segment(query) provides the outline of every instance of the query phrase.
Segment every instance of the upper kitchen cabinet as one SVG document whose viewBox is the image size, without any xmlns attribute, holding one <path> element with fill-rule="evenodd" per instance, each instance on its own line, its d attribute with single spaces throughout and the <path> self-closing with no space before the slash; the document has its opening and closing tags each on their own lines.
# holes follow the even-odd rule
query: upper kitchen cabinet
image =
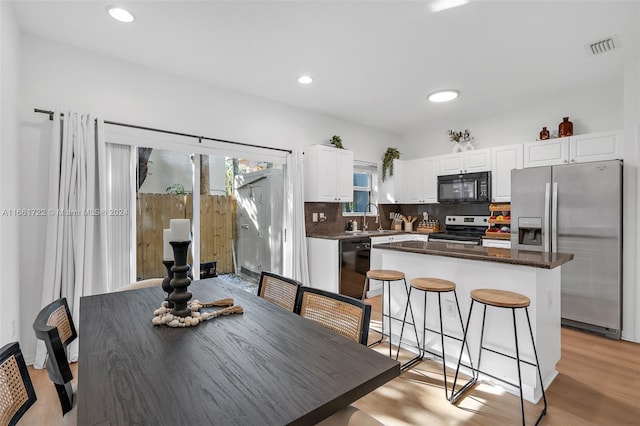
<svg viewBox="0 0 640 426">
<path fill-rule="evenodd" d="M 606 160 L 620 159 L 622 154 L 622 131 L 610 131 L 573 136 L 543 141 L 524 143 L 524 167 L 531 167 Z"/>
<path fill-rule="evenodd" d="M 353 202 L 353 152 L 324 145 L 313 145 L 306 148 L 304 153 L 305 193 L 305 201 L 310 202 Z"/>
<path fill-rule="evenodd" d="M 556 165 L 568 163 L 569 159 L 569 138 L 558 138 L 550 140 L 531 142 L 524 144 L 524 167 L 530 167 Z"/>
<path fill-rule="evenodd" d="M 403 183 L 406 193 L 406 203 L 437 203 L 437 177 L 439 173 L 439 157 L 429 157 L 409 161 L 405 161 L 405 175 L 406 179 Z"/>
<path fill-rule="evenodd" d="M 446 175 L 479 172 L 491 170 L 491 160 L 492 158 L 491 149 L 481 149 L 479 150 L 471 150 L 453 154 L 443 155 L 439 157 L 439 175 Z"/>
<path fill-rule="evenodd" d="M 495 202 L 510 202 L 511 198 L 511 170 L 523 168 L 523 145 L 518 144 L 514 145 L 501 146 L 492 148 L 492 200 Z"/>
<path fill-rule="evenodd" d="M 622 131 L 613 131 L 609 132 L 604 132 L 581 135 L 577 135 L 569 137 L 569 160 L 571 163 L 576 162 L 601 161 L 622 158 L 623 135 Z"/>
<path fill-rule="evenodd" d="M 384 204 L 390 204 L 404 202 L 406 201 L 406 194 L 404 186 L 405 179 L 404 176 L 406 169 L 405 161 L 397 159 L 393 159 L 393 176 L 387 176 L 386 181 L 382 182 L 381 177 L 379 178 L 378 195 L 378 202 Z M 379 177 L 381 175 L 380 171 L 382 166 L 381 162 L 379 165 Z"/>
</svg>

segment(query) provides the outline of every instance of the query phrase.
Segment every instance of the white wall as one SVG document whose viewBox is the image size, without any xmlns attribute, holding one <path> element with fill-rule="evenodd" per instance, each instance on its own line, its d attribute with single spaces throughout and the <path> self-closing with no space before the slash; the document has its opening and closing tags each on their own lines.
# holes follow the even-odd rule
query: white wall
<svg viewBox="0 0 640 426">
<path fill-rule="evenodd" d="M 628 283 L 633 280 L 635 293 L 632 293 L 630 283 L 624 286 L 628 291 L 625 297 L 625 306 L 635 306 L 634 310 L 629 309 L 623 313 L 623 322 L 628 324 L 634 322 L 635 328 L 635 341 L 640 341 L 640 237 L 638 233 L 637 219 L 640 208 L 640 187 L 637 180 L 637 172 L 640 162 L 640 45 L 638 45 L 636 54 L 637 60 L 625 68 L 625 99 L 624 118 L 626 131 L 625 158 L 634 165 L 636 172 L 634 182 L 635 186 L 627 188 L 625 192 L 636 196 L 636 209 L 627 212 L 629 222 L 633 221 L 635 226 L 627 228 L 626 232 L 636 236 L 635 245 L 627 244 L 630 249 L 628 256 L 632 256 L 635 261 L 635 267 L 633 271 L 625 270 L 625 279 L 628 275 Z M 640 28 L 640 11 L 635 19 Z"/>
<path fill-rule="evenodd" d="M 373 162 L 381 158 L 387 146 L 397 146 L 398 136 L 355 125 L 332 117 L 312 113 L 245 94 L 209 85 L 31 36 L 23 35 L 21 56 L 22 78 L 20 92 L 19 119 L 20 131 L 19 156 L 29 158 L 29 167 L 22 167 L 14 172 L 11 181 L 19 182 L 20 206 L 36 208 L 46 203 L 50 121 L 46 115 L 33 113 L 33 108 L 71 110 L 89 112 L 110 120 L 254 144 L 290 149 L 325 142 L 334 134 L 341 135 L 347 148 L 354 150 L 357 159 Z M 21 313 L 25 358 L 31 359 L 35 347 L 31 327 L 32 321 L 39 310 L 45 224 L 45 218 L 30 218 L 20 222 L 21 252 L 16 262 L 23 274 L 19 282 L 24 291 L 21 301 Z"/>
<path fill-rule="evenodd" d="M 589 87 L 576 92 L 559 94 L 552 99 L 548 96 L 538 99 L 531 99 L 524 105 L 513 105 L 498 116 L 482 117 L 472 122 L 461 122 L 452 117 L 451 121 L 440 123 L 430 130 L 404 135 L 400 150 L 403 158 L 410 159 L 452 153 L 452 144 L 446 132 L 448 129 L 457 130 L 469 129 L 475 138 L 474 146 L 479 149 L 503 145 L 536 141 L 543 126 L 557 135 L 559 122 L 568 115 L 574 126 L 574 133 L 581 134 L 623 128 L 623 81 L 622 69 L 619 81 L 598 87 Z M 464 102 L 463 95 L 456 102 Z"/>
<path fill-rule="evenodd" d="M 2 294 L 2 313 L 0 321 L 0 346 L 19 339 L 20 319 L 19 314 L 21 282 L 22 282 L 19 266 L 17 226 L 21 218 L 9 215 L 10 210 L 19 207 L 17 200 L 18 188 L 16 184 L 17 162 L 17 123 L 18 91 L 20 70 L 19 62 L 20 35 L 11 5 L 5 2 L 0 2 L 0 237 L 0 263 L 4 271 L 0 275 L 0 287 Z"/>
</svg>

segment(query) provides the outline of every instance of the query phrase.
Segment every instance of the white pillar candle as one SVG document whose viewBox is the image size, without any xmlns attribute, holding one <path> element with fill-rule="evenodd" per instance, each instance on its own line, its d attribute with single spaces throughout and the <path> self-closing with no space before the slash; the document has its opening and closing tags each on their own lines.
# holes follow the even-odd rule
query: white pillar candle
<svg viewBox="0 0 640 426">
<path fill-rule="evenodd" d="M 171 234 L 171 230 L 169 229 L 164 229 L 163 232 L 163 260 L 168 261 L 173 261 L 174 259 L 174 255 L 172 247 L 169 242 L 170 240 Z"/>
<path fill-rule="evenodd" d="M 170 222 L 171 236 L 170 240 L 175 242 L 180 241 L 190 241 L 190 219 L 171 219 Z"/>
</svg>

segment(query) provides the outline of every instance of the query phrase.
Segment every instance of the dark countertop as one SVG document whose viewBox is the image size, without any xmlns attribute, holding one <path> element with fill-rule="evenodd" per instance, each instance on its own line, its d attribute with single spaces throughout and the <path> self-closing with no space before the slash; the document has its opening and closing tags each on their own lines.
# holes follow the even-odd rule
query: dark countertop
<svg viewBox="0 0 640 426">
<path fill-rule="evenodd" d="M 406 242 L 399 242 L 376 244 L 372 247 L 378 249 L 400 251 L 465 259 L 503 263 L 517 265 L 530 266 L 545 269 L 553 269 L 572 260 L 574 256 L 573 254 L 541 252 L 537 252 L 512 249 L 496 248 L 473 245 L 466 245 L 438 242 L 404 241 Z"/>
<path fill-rule="evenodd" d="M 410 234 L 425 235 L 424 233 L 414 232 L 396 231 L 388 230 L 384 230 L 384 232 L 379 232 L 375 231 L 359 231 L 352 233 L 345 231 L 335 234 L 330 234 L 310 233 L 306 235 L 306 237 L 313 238 L 328 239 L 339 240 L 360 238 L 379 237 L 396 235 L 405 234 Z"/>
</svg>

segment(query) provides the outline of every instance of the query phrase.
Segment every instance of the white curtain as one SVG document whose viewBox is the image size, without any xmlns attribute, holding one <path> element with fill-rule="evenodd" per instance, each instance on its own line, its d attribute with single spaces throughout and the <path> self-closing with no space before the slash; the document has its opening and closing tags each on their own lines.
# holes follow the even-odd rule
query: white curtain
<svg viewBox="0 0 640 426">
<path fill-rule="evenodd" d="M 79 307 L 80 297 L 108 291 L 107 222 L 108 215 L 105 150 L 103 122 L 87 114 L 65 111 L 63 120 L 56 110 L 53 119 L 49 176 L 49 191 L 47 228 L 45 243 L 45 258 L 41 307 L 59 298 L 66 297 L 79 335 L 81 337 L 81 325 L 79 321 Z M 34 367 L 43 368 L 46 350 L 42 342 L 38 341 Z M 69 361 L 76 361 L 78 357 L 78 338 L 69 346 Z"/>
<path fill-rule="evenodd" d="M 286 170 L 285 213 L 286 234 L 284 264 L 284 275 L 292 278 L 301 282 L 305 285 L 309 285 L 309 277 L 306 238 L 304 206 L 303 155 L 300 150 L 294 149 L 292 153 L 287 156 Z"/>
<path fill-rule="evenodd" d="M 129 283 L 136 281 L 134 270 L 136 251 L 131 249 L 135 246 L 135 225 L 136 214 L 135 207 L 136 161 L 137 156 L 135 147 L 110 143 L 106 143 L 106 180 L 107 184 L 106 193 L 108 214 L 106 218 L 107 222 L 107 278 L 108 291 L 113 291 Z"/>
</svg>

